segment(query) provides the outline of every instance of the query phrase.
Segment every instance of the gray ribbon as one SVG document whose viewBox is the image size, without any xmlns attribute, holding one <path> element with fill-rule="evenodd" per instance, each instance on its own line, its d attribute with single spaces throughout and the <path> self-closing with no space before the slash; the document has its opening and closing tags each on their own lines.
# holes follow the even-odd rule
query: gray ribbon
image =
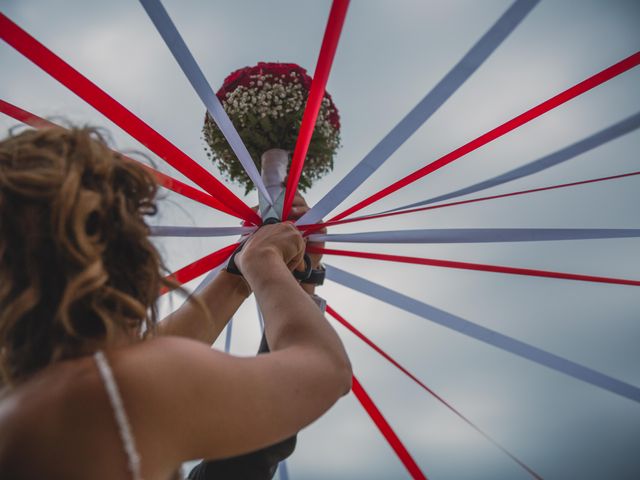
<svg viewBox="0 0 640 480">
<path fill-rule="evenodd" d="M 517 0 L 452 69 L 359 163 L 315 205 L 295 223 L 303 225 L 317 223 L 343 201 L 368 178 L 423 124 L 432 116 L 483 63 L 509 35 L 537 4 L 539 0 Z"/>
<path fill-rule="evenodd" d="M 630 399 L 636 402 L 640 402 L 640 388 L 614 378 L 592 369 L 513 338 L 474 323 L 435 307 L 399 293 L 358 276 L 329 265 L 325 264 L 327 278 L 335 282 L 433 322 L 493 346 L 595 386 Z"/>
<path fill-rule="evenodd" d="M 308 237 L 309 241 L 314 242 L 374 243 L 394 243 L 398 244 L 419 243 L 486 243 L 509 242 L 527 242 L 573 240 L 624 238 L 635 238 L 640 237 L 640 229 L 593 229 L 531 228 L 501 228 L 475 229 L 429 229 L 369 232 L 340 234 L 313 234 Z"/>
<path fill-rule="evenodd" d="M 226 327 L 225 346 L 224 348 L 226 353 L 230 353 L 233 325 L 233 316 L 228 322 Z"/>
<path fill-rule="evenodd" d="M 159 0 L 140 0 L 140 2 L 196 92 L 206 107 L 209 113 L 224 136 L 240 162 L 258 190 L 271 204 L 271 198 L 247 149 L 228 116 L 187 46 L 168 14 Z"/>
<path fill-rule="evenodd" d="M 492 178 L 458 190 L 421 201 L 381 212 L 386 213 L 427 205 L 455 198 L 480 191 L 537 173 L 567 161 L 635 130 L 640 127 L 640 112 L 627 118 L 573 144 L 527 164 Z"/>
<path fill-rule="evenodd" d="M 201 227 L 179 226 L 150 226 L 150 236 L 181 237 L 216 237 L 240 235 L 246 235 L 255 231 L 257 227 Z"/>
</svg>

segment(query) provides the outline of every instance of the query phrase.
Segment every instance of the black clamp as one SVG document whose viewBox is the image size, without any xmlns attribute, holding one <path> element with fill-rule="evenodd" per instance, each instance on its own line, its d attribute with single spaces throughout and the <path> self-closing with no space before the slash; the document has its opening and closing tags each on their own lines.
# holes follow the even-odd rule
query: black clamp
<svg viewBox="0 0 640 480">
<path fill-rule="evenodd" d="M 323 285 L 326 275 L 326 270 L 324 266 L 320 265 L 318 269 L 312 269 L 312 270 L 308 278 L 302 281 L 302 283 L 307 284 L 318 286 Z"/>
<path fill-rule="evenodd" d="M 302 282 L 308 281 L 314 271 L 312 268 L 312 264 L 309 255 L 305 253 L 304 258 L 305 267 L 304 271 L 294 270 L 292 273 L 296 279 Z M 235 262 L 236 255 L 240 252 L 246 240 L 238 246 L 229 259 L 226 270 L 229 273 L 242 276 L 242 274 Z M 272 224 L 281 223 L 276 217 L 269 217 L 263 221 L 262 226 Z"/>
</svg>

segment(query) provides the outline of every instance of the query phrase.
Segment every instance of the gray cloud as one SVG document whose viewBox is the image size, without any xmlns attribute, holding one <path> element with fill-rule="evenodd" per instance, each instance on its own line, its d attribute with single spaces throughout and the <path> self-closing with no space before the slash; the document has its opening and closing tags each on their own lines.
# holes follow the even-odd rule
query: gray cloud
<svg viewBox="0 0 640 480">
<path fill-rule="evenodd" d="M 321 292 L 333 306 L 455 406 L 547 478 L 622 479 L 640 478 L 640 406 L 518 359 L 330 283 Z M 346 203 L 345 207 L 579 81 L 640 49 L 640 3 L 633 1 L 543 1 L 483 67 Z M 364 155 L 438 81 L 509 5 L 509 1 L 359 1 L 353 1 L 328 86 L 342 114 L 344 146 L 337 158 L 335 171 L 319 182 L 309 194 L 310 203 L 316 201 Z M 639 297 L 635 288 L 516 277 L 332 257 L 330 262 L 464 317 L 640 386 Z M 204 109 L 138 4 L 121 0 L 106 2 L 0 1 L 3 11 L 199 161 L 206 164 L 199 132 Z M 267 60 L 296 61 L 312 73 L 330 2 L 257 1 L 181 2 L 173 0 L 164 3 L 215 88 L 232 69 Z M 509 479 L 527 476 L 476 433 L 338 326 L 350 351 L 356 372 L 429 478 Z M 366 210 L 378 211 L 447 192 L 492 177 L 566 146 L 639 110 L 640 71 L 636 68 L 437 172 Z M 335 232 L 411 228 L 518 227 L 639 228 L 637 177 L 613 182 L 334 228 Z M 350 395 L 303 433 L 289 467 L 293 479 L 406 479 L 403 467 Z M 534 244 L 365 246 L 364 250 L 634 278 L 640 278 L 640 257 L 635 239 Z M 0 45 L 0 97 L 43 115 L 57 115 L 110 128 L 118 148 L 145 149 L 5 45 Z M 638 131 L 550 170 L 488 191 L 498 193 L 638 170 Z M 213 226 L 237 225 L 235 220 L 168 193 L 156 223 Z M 172 270 L 224 245 L 225 239 L 163 239 L 157 241 Z M 233 351 L 243 355 L 254 353 L 259 337 L 252 300 L 240 310 L 234 330 Z M 16 122 L 2 117 L 0 125 L 4 130 Z M 183 178 L 169 167 L 162 169 Z"/>
</svg>

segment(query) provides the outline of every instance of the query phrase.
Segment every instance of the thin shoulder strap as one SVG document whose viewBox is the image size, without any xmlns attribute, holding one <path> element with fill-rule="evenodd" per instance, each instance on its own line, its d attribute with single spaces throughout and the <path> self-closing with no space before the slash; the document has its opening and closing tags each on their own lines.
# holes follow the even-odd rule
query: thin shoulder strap
<svg viewBox="0 0 640 480">
<path fill-rule="evenodd" d="M 133 480 L 142 480 L 140 468 L 141 460 L 137 450 L 129 421 L 124 408 L 121 396 L 106 357 L 102 351 L 96 351 L 94 356 L 99 372 L 105 386 L 107 392 L 114 412 L 120 435 L 128 461 L 128 467 L 131 472 Z"/>
</svg>

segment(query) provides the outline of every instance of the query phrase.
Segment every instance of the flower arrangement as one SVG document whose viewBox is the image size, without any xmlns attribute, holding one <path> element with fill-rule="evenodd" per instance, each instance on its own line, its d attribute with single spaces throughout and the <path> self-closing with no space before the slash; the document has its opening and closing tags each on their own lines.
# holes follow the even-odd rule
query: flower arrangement
<svg viewBox="0 0 640 480">
<path fill-rule="evenodd" d="M 312 80 L 306 70 L 295 64 L 262 62 L 254 66 L 236 70 L 226 78 L 217 95 L 247 148 L 258 169 L 260 169 L 260 158 L 265 151 L 275 148 L 293 152 Z M 299 188 L 305 192 L 314 181 L 333 169 L 334 154 L 340 145 L 340 120 L 338 112 L 329 94 L 325 93 L 300 179 Z M 215 123 L 207 112 L 203 129 L 204 138 L 209 147 L 207 154 L 226 177 L 244 186 L 246 194 L 253 188 L 253 184 Z"/>
</svg>

